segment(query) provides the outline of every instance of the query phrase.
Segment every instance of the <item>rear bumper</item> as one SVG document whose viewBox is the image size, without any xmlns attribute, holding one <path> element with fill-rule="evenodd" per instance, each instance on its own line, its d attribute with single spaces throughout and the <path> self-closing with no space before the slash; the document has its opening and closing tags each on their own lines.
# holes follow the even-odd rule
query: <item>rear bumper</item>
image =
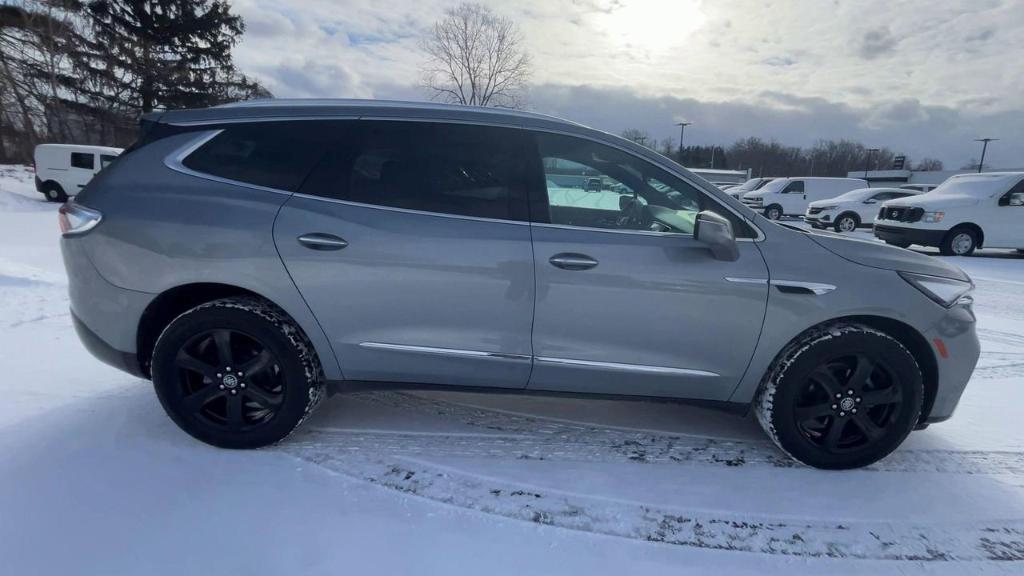
<svg viewBox="0 0 1024 576">
<path fill-rule="evenodd" d="M 120 351 L 111 346 L 90 329 L 72 311 L 71 316 L 76 333 L 84 346 L 94 357 L 105 363 L 140 378 L 149 378 L 141 370 L 136 354 Z"/>
<path fill-rule="evenodd" d="M 936 247 L 940 245 L 942 240 L 946 233 L 944 230 L 936 230 L 902 227 L 880 224 L 874 224 L 874 235 L 878 238 L 884 241 L 897 244 L 912 244 Z"/>
<path fill-rule="evenodd" d="M 38 175 L 35 175 L 34 180 L 36 192 L 44 193 L 42 180 L 40 179 Z"/>
</svg>

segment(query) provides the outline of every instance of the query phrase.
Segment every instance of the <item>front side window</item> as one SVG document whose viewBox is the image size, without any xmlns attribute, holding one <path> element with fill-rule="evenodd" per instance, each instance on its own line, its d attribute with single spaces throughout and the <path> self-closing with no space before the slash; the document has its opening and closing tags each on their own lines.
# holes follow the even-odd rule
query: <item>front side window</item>
<svg viewBox="0 0 1024 576">
<path fill-rule="evenodd" d="M 95 158 L 93 154 L 89 153 L 71 153 L 71 158 L 70 163 L 72 167 L 91 170 L 94 169 L 95 163 Z"/>
<path fill-rule="evenodd" d="M 752 233 L 740 218 L 715 203 L 697 188 L 647 161 L 612 147 L 581 138 L 538 132 L 535 137 L 542 168 L 545 188 L 533 215 L 536 220 L 553 224 L 590 228 L 692 234 L 697 213 L 708 208 L 730 219 L 738 237 L 751 237 Z"/>
<path fill-rule="evenodd" d="M 326 136 L 330 131 L 312 121 L 297 122 L 258 122 L 250 124 L 229 126 L 184 159 L 183 165 L 194 171 L 235 181 L 286 191 L 295 191 L 326 150 Z"/>
<path fill-rule="evenodd" d="M 357 121 L 357 134 L 353 138 L 336 143 L 302 189 L 303 193 L 366 204 L 455 215 L 495 219 L 526 220 L 526 173 L 524 137 L 519 129 L 440 123 L 391 121 Z"/>
<path fill-rule="evenodd" d="M 879 193 L 871 198 L 877 202 L 882 202 L 888 200 L 905 196 L 908 194 L 900 194 L 892 192 L 883 192 Z"/>
<path fill-rule="evenodd" d="M 805 191 L 804 181 L 797 180 L 789 183 L 782 193 L 786 193 L 803 194 Z"/>
</svg>

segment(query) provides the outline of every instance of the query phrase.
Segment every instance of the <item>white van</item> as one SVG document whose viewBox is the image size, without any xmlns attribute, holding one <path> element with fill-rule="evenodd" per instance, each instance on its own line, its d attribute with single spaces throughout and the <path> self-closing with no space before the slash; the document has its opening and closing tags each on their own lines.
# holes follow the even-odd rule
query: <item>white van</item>
<svg viewBox="0 0 1024 576">
<path fill-rule="evenodd" d="M 742 202 L 754 210 L 761 211 L 769 219 L 776 220 L 785 215 L 803 215 L 811 202 L 833 198 L 850 191 L 869 187 L 866 180 L 852 178 L 799 177 L 795 178 L 777 178 L 757 190 L 743 194 Z"/>
<path fill-rule="evenodd" d="M 994 172 L 955 175 L 927 194 L 884 202 L 875 221 L 874 235 L 889 244 L 904 247 L 913 244 L 938 247 L 943 255 L 969 255 L 978 247 L 1024 249 L 1024 172 Z"/>
<path fill-rule="evenodd" d="M 36 190 L 46 196 L 49 201 L 62 202 L 75 195 L 103 168 L 112 162 L 122 153 L 124 149 L 98 146 L 59 144 L 43 144 L 36 146 L 34 152 L 35 177 Z"/>
</svg>

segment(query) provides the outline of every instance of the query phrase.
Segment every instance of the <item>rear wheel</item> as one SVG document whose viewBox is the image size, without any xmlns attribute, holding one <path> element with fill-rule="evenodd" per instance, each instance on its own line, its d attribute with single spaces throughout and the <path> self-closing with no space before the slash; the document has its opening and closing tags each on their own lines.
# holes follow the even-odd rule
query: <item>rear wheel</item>
<svg viewBox="0 0 1024 576">
<path fill-rule="evenodd" d="M 780 205 L 771 205 L 764 210 L 764 214 L 768 219 L 773 220 L 779 220 L 783 215 L 783 211 Z"/>
<path fill-rule="evenodd" d="M 974 252 L 977 247 L 978 241 L 978 235 L 972 228 L 955 228 L 945 235 L 940 246 L 940 253 L 943 255 L 969 256 Z"/>
<path fill-rule="evenodd" d="M 43 187 L 43 192 L 47 200 L 51 202 L 64 202 L 68 200 L 68 196 L 63 190 L 60 185 L 53 182 L 47 182 Z"/>
<path fill-rule="evenodd" d="M 869 327 L 855 324 L 838 324 L 810 332 L 787 348 L 770 371 L 755 403 L 757 417 L 765 431 L 780 448 L 796 460 L 811 466 L 827 469 L 844 469 L 862 467 L 880 460 L 900 445 L 917 423 L 923 399 L 922 376 L 916 360 L 904 346 L 888 335 Z"/>
<path fill-rule="evenodd" d="M 155 390 L 166 412 L 185 432 L 206 443 L 225 448 L 254 448 L 269 445 L 286 437 L 313 411 L 324 393 L 320 365 L 308 340 L 283 312 L 263 301 L 249 298 L 229 298 L 201 305 L 186 312 L 170 323 L 157 340 L 153 355 L 152 373 Z"/>
<path fill-rule="evenodd" d="M 834 221 L 834 228 L 836 232 L 852 232 L 856 230 L 859 225 L 859 218 L 852 214 L 842 214 Z"/>
</svg>

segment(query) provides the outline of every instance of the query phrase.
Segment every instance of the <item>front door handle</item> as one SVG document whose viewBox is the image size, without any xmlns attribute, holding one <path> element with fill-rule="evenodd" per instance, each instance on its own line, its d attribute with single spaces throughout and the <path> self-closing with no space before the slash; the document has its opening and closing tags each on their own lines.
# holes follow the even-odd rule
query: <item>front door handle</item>
<svg viewBox="0 0 1024 576">
<path fill-rule="evenodd" d="M 339 250 L 348 246 L 348 242 L 338 236 L 322 233 L 309 233 L 298 237 L 298 242 L 308 248 L 316 250 L 325 251 Z"/>
<path fill-rule="evenodd" d="M 549 262 L 554 266 L 563 269 L 573 271 L 587 270 L 598 266 L 598 261 L 586 255 L 577 253 L 560 253 L 550 257 Z"/>
</svg>

